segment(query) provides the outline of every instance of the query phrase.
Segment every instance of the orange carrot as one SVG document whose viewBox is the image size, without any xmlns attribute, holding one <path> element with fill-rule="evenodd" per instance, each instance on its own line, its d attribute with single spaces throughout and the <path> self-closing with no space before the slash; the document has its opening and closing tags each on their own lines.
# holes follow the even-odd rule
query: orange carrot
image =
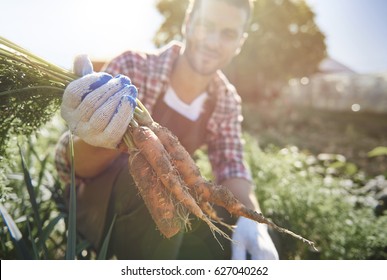
<svg viewBox="0 0 387 280">
<path fill-rule="evenodd" d="M 288 234 L 310 245 L 316 250 L 313 242 L 302 237 L 287 229 L 278 226 L 266 218 L 260 213 L 253 210 L 249 209 L 240 202 L 235 197 L 226 187 L 214 185 L 206 180 L 202 177 L 198 168 L 190 155 L 180 143 L 177 137 L 172 134 L 167 128 L 163 127 L 155 122 L 148 125 L 160 140 L 171 157 L 174 165 L 182 178 L 187 185 L 191 194 L 195 197 L 198 202 L 201 203 L 201 201 L 214 203 L 219 206 L 223 207 L 231 214 L 237 216 L 243 216 L 260 223 L 264 223 L 272 227 L 278 231 Z"/>
<path fill-rule="evenodd" d="M 189 188 L 190 192 L 199 200 L 202 200 L 212 202 L 227 209 L 232 214 L 239 216 L 243 215 L 243 212 L 246 207 L 240 203 L 228 189 L 222 186 L 216 186 L 206 180 L 202 177 L 198 168 L 192 158 L 180 143 L 177 137 L 172 134 L 167 128 L 161 126 L 154 122 L 150 127 L 160 140 L 171 157 L 174 165 L 182 178 Z"/>
<path fill-rule="evenodd" d="M 198 168 L 190 155 L 180 143 L 178 139 L 166 128 L 153 121 L 149 113 L 140 101 L 138 110 L 135 114 L 136 120 L 142 125 L 149 127 L 153 132 L 167 152 L 166 157 L 171 157 L 167 161 L 172 161 L 179 174 L 198 204 L 203 206 L 205 202 L 211 202 L 226 209 L 230 214 L 238 216 L 243 216 L 260 223 L 264 223 L 272 227 L 278 231 L 288 234 L 310 245 L 317 251 L 313 242 L 284 228 L 278 226 L 264 217 L 262 213 L 249 209 L 236 199 L 232 193 L 225 186 L 217 186 L 207 181 L 202 177 Z"/>
<path fill-rule="evenodd" d="M 198 202 L 198 203 L 200 207 L 207 215 L 207 216 L 215 222 L 220 224 L 232 231 L 235 227 L 225 223 L 217 214 L 217 213 L 210 203 L 202 200 Z"/>
<path fill-rule="evenodd" d="M 131 126 L 130 131 L 134 144 L 152 167 L 158 177 L 162 182 L 164 186 L 168 189 L 178 202 L 185 206 L 189 211 L 199 218 L 206 222 L 212 231 L 216 232 L 229 239 L 229 236 L 216 227 L 203 212 L 195 200 L 190 194 L 187 187 L 180 177 L 177 171 L 171 163 L 171 157 L 165 149 L 163 145 L 153 131 L 147 127 L 141 126 Z"/>
<path fill-rule="evenodd" d="M 158 229 L 163 235 L 169 238 L 181 231 L 184 230 L 188 221 L 188 214 L 185 208 L 179 206 L 170 195 L 157 177 L 152 168 L 142 154 L 132 148 L 129 155 L 129 159 L 128 163 L 130 172 L 135 182 L 141 196 L 151 215 L 154 222 L 155 222 Z"/>
</svg>

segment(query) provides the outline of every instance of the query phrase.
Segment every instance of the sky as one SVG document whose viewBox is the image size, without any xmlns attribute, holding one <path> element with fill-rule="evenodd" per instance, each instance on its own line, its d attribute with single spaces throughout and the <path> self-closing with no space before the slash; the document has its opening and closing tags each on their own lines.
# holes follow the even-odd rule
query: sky
<svg viewBox="0 0 387 280">
<path fill-rule="evenodd" d="M 0 0 L 0 35 L 30 51 L 54 63 L 66 68 L 71 68 L 74 56 L 80 54 L 87 54 L 93 59 L 110 59 L 128 49 L 150 50 L 154 49 L 152 38 L 163 20 L 154 6 L 155 0 L 17 0 Z"/>
<path fill-rule="evenodd" d="M 128 49 L 153 50 L 152 38 L 163 20 L 155 7 L 155 0 L 0 0 L 0 35 L 14 42 L 36 54 L 60 66 L 70 69 L 75 55 L 85 53 L 93 59 L 100 60 L 108 60 Z M 387 72 L 387 0 L 305 0 L 316 15 L 316 22 L 326 37 L 326 42 L 329 56 L 359 73 L 372 73 Z"/>
<path fill-rule="evenodd" d="M 312 10 L 316 15 L 315 20 L 321 31 L 325 34 L 328 53 L 331 57 L 359 73 L 370 73 L 387 72 L 387 0 L 306 0 Z"/>
</svg>

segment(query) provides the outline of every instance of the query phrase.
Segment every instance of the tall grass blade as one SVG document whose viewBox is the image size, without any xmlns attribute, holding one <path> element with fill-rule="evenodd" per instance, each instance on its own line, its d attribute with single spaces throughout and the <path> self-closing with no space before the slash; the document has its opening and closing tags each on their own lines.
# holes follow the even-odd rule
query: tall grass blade
<svg viewBox="0 0 387 280">
<path fill-rule="evenodd" d="M 31 228 L 28 217 L 26 222 L 29 235 L 30 241 L 31 241 L 33 256 L 34 256 L 34 260 L 39 260 L 39 251 L 36 245 L 32 232 Z"/>
<path fill-rule="evenodd" d="M 38 179 L 37 184 L 39 186 L 41 186 L 43 181 L 44 176 L 47 170 L 47 166 L 46 168 L 49 159 L 49 155 L 47 154 L 42 160 L 38 160 L 40 161 L 41 168 L 40 171 L 38 175 Z M 37 158 L 39 158 L 38 156 Z"/>
<path fill-rule="evenodd" d="M 0 211 L 3 218 L 9 230 L 11 237 L 18 241 L 22 239 L 22 234 L 16 225 L 16 224 L 5 208 L 1 202 L 0 204 Z"/>
<path fill-rule="evenodd" d="M 73 136 L 70 132 L 70 139 L 69 144 L 70 148 L 71 166 L 71 184 L 70 188 L 69 217 L 69 221 L 67 242 L 66 259 L 69 260 L 76 260 L 76 197 L 75 180 L 74 159 Z"/>
<path fill-rule="evenodd" d="M 29 195 L 31 206 L 32 206 L 34 219 L 36 224 L 39 236 L 42 236 L 42 224 L 40 219 L 38 202 L 37 204 L 35 193 L 30 174 L 27 167 L 21 147 L 19 145 L 19 151 L 21 159 L 21 163 L 23 171 L 24 176 L 24 180 L 26 184 Z M 44 243 L 40 241 L 39 245 L 43 250 L 44 257 L 47 258 L 48 252 L 47 248 Z"/>
<path fill-rule="evenodd" d="M 67 216 L 65 213 L 60 213 L 58 216 L 51 220 L 48 224 L 43 230 L 42 236 L 40 237 L 44 243 L 47 241 L 50 235 L 59 221 Z"/>
<path fill-rule="evenodd" d="M 22 259 L 32 259 L 32 258 L 22 237 L 22 234 L 18 228 L 15 222 L 9 214 L 3 205 L 3 204 L 0 203 L 0 212 L 7 227 L 9 231 L 12 240 L 15 246 L 15 247 Z"/>
<path fill-rule="evenodd" d="M 111 233 L 115 223 L 116 217 L 118 215 L 115 215 L 113 219 L 108 232 L 105 238 L 98 256 L 98 260 L 105 260 L 107 255 L 109 242 L 110 242 Z"/>
<path fill-rule="evenodd" d="M 51 73 L 55 76 L 59 76 L 60 79 L 74 80 L 75 75 L 72 72 L 55 65 L 36 55 L 10 41 L 5 38 L 0 36 L 0 44 L 1 44 L 11 49 L 20 53 L 24 59 L 24 61 L 36 67 L 38 67 L 49 73 Z M 13 58 L 17 55 L 14 51 L 9 57 Z"/>
</svg>

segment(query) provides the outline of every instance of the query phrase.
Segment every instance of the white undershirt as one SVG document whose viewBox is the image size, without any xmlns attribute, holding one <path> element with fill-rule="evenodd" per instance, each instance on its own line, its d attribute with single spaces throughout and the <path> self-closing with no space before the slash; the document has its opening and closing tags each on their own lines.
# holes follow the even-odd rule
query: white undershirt
<svg viewBox="0 0 387 280">
<path fill-rule="evenodd" d="M 205 92 L 201 94 L 192 101 L 190 105 L 182 101 L 176 94 L 174 90 L 170 87 L 169 86 L 164 96 L 163 100 L 169 107 L 185 117 L 192 121 L 196 121 L 199 117 L 202 111 L 204 102 L 206 101 L 208 95 L 207 92 Z"/>
</svg>

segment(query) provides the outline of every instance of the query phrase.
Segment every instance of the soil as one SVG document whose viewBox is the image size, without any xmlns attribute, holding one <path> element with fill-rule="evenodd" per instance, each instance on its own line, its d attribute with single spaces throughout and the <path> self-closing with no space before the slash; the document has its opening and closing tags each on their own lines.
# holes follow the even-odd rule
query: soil
<svg viewBox="0 0 387 280">
<path fill-rule="evenodd" d="M 346 158 L 347 162 L 352 162 L 369 176 L 373 176 L 382 174 L 387 175 L 387 156 L 369 157 L 368 154 L 371 150 L 379 146 L 387 147 L 387 114 L 381 114 L 369 112 L 335 111 L 325 111 L 311 108 L 299 107 L 292 107 L 281 104 L 271 105 L 265 104 L 244 104 L 244 130 L 257 137 L 261 148 L 271 144 L 281 147 L 292 145 L 316 155 L 323 153 L 341 154 Z"/>
</svg>

